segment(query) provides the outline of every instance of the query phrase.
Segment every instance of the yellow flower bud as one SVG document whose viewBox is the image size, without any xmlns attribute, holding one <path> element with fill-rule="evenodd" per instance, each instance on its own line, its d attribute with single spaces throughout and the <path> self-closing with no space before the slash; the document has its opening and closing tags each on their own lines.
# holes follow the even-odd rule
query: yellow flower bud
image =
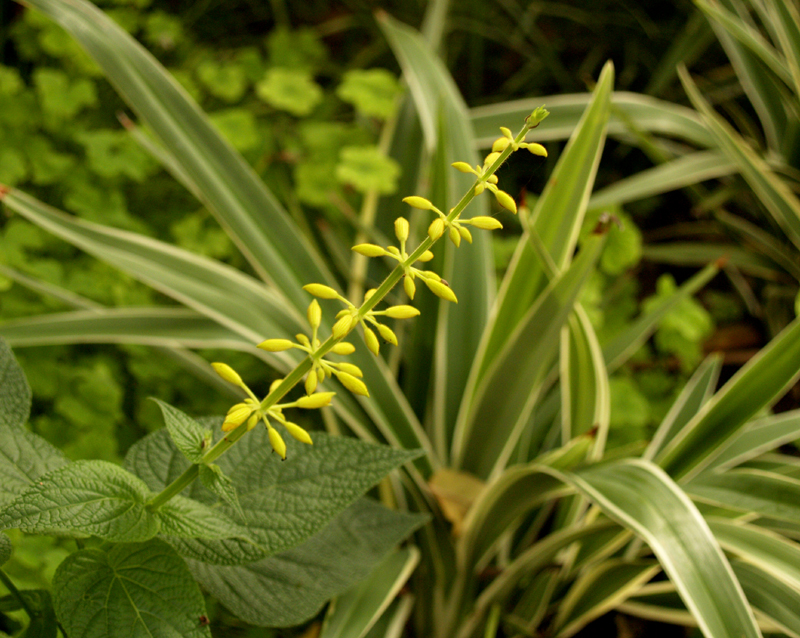
<svg viewBox="0 0 800 638">
<path fill-rule="evenodd" d="M 436 218 L 430 225 L 428 229 L 428 234 L 431 239 L 435 241 L 439 239 L 442 235 L 444 231 L 445 226 L 443 218 Z"/>
<path fill-rule="evenodd" d="M 478 216 L 463 221 L 472 225 L 477 228 L 487 230 L 502 229 L 502 224 L 495 218 L 487 216 Z"/>
<path fill-rule="evenodd" d="M 506 137 L 500 137 L 495 140 L 492 146 L 492 152 L 502 152 L 509 145 L 511 141 Z"/>
<path fill-rule="evenodd" d="M 441 281 L 442 279 L 438 274 L 433 271 L 428 270 L 430 271 L 422 271 L 421 274 L 425 279 L 432 279 L 436 281 Z"/>
<path fill-rule="evenodd" d="M 280 456 L 283 461 L 286 457 L 286 445 L 279 433 L 272 426 L 268 426 L 268 434 L 271 445 L 274 451 Z"/>
<path fill-rule="evenodd" d="M 397 338 L 395 334 L 391 329 L 386 326 L 382 324 L 378 324 L 377 327 L 378 330 L 384 340 L 396 346 L 398 345 Z"/>
<path fill-rule="evenodd" d="M 247 426 L 246 426 L 248 431 L 252 430 L 257 424 L 261 416 L 257 413 L 253 413 L 249 418 L 247 422 Z"/>
<path fill-rule="evenodd" d="M 270 384 L 269 391 L 270 393 L 276 389 L 280 384 L 283 380 L 284 379 L 276 379 Z"/>
<path fill-rule="evenodd" d="M 325 378 L 325 372 L 323 368 L 319 368 L 317 371 L 318 380 L 318 384 L 324 382 Z"/>
<path fill-rule="evenodd" d="M 237 386 L 242 387 L 244 386 L 243 381 L 239 374 L 234 371 L 231 367 L 224 363 L 211 363 L 212 367 L 221 378 Z"/>
<path fill-rule="evenodd" d="M 312 329 L 317 329 L 321 322 L 321 310 L 320 306 L 315 298 L 309 306 L 307 311 L 307 315 L 308 321 Z"/>
<path fill-rule="evenodd" d="M 415 284 L 412 278 L 408 275 L 405 275 L 403 283 L 405 292 L 410 299 L 413 300 L 416 288 Z"/>
<path fill-rule="evenodd" d="M 418 261 L 423 262 L 427 262 L 433 259 L 434 255 L 430 250 L 426 250 L 418 259 Z"/>
<path fill-rule="evenodd" d="M 316 284 L 308 284 L 302 287 L 305 290 L 316 297 L 326 299 L 339 299 L 339 294 L 332 288 L 326 285 Z"/>
<path fill-rule="evenodd" d="M 396 319 L 408 319 L 419 315 L 420 311 L 415 307 L 408 305 L 398 305 L 386 309 L 385 313 L 388 317 Z"/>
<path fill-rule="evenodd" d="M 462 238 L 468 242 L 468 243 L 472 244 L 472 236 L 470 232 L 466 227 L 460 226 L 458 230 Z"/>
<path fill-rule="evenodd" d="M 376 357 L 379 353 L 379 343 L 377 338 L 374 333 L 371 329 L 364 327 L 364 339 L 366 344 L 368 348 Z"/>
<path fill-rule="evenodd" d="M 335 339 L 339 339 L 348 333 L 353 325 L 353 317 L 349 313 L 341 317 L 334 325 L 332 329 L 332 334 Z"/>
<path fill-rule="evenodd" d="M 527 150 L 536 156 L 547 157 L 547 152 L 544 146 L 540 144 L 536 143 L 528 143 L 524 145 Z"/>
<path fill-rule="evenodd" d="M 302 397 L 296 401 L 296 407 L 304 409 L 316 409 L 330 405 L 332 398 L 335 394 L 335 392 L 320 392 L 311 395 L 311 396 Z"/>
<path fill-rule="evenodd" d="M 504 136 L 510 140 L 513 140 L 513 135 L 511 131 L 511 130 L 506 127 L 500 126 L 502 127 L 499 127 Z"/>
<path fill-rule="evenodd" d="M 460 246 L 461 239 L 461 235 L 459 233 L 457 228 L 452 224 L 449 229 L 449 237 L 452 242 L 456 247 Z"/>
<path fill-rule="evenodd" d="M 377 257 L 382 256 L 387 254 L 387 250 L 379 246 L 372 244 L 366 243 L 368 244 L 361 244 L 353 246 L 351 250 L 358 253 L 368 257 Z"/>
<path fill-rule="evenodd" d="M 307 336 L 301 333 L 295 335 L 296 340 L 303 345 L 307 347 L 310 347 L 310 342 Z"/>
<path fill-rule="evenodd" d="M 318 376 L 316 370 L 312 369 L 308 374 L 306 378 L 305 385 L 305 389 L 308 395 L 313 394 L 317 387 L 318 383 Z"/>
<path fill-rule="evenodd" d="M 225 432 L 229 432 L 234 430 L 240 426 L 242 424 L 238 424 L 227 421 L 224 421 L 221 427 L 221 431 Z"/>
<path fill-rule="evenodd" d="M 284 425 L 291 436 L 297 440 L 303 443 L 311 445 L 313 442 L 310 436 L 307 431 L 298 425 L 290 422 L 286 422 L 282 425 Z"/>
<path fill-rule="evenodd" d="M 435 207 L 433 205 L 430 201 L 422 197 L 418 196 L 410 196 L 403 198 L 402 201 L 415 208 L 425 210 L 434 210 Z"/>
<path fill-rule="evenodd" d="M 491 152 L 493 153 L 488 154 L 484 160 L 484 166 L 489 166 L 495 162 L 500 155 L 500 153 L 498 152 Z"/>
<path fill-rule="evenodd" d="M 454 303 L 457 303 L 457 299 L 453 291 L 447 286 L 441 282 L 430 279 L 425 279 L 425 283 L 434 294 L 441 298 Z"/>
<path fill-rule="evenodd" d="M 459 161 L 451 164 L 451 166 L 455 168 L 459 171 L 463 173 L 474 173 L 474 170 L 468 163 Z"/>
<path fill-rule="evenodd" d="M 363 378 L 363 373 L 361 369 L 357 366 L 353 364 L 343 362 L 343 363 L 338 364 L 339 369 L 358 378 Z"/>
<path fill-rule="evenodd" d="M 485 185 L 484 182 L 480 182 L 475 185 L 474 190 L 475 195 L 477 196 L 483 193 L 485 189 Z"/>
<path fill-rule="evenodd" d="M 400 255 L 400 252 L 398 248 L 394 246 L 387 246 L 386 250 L 393 255 L 398 256 Z"/>
<path fill-rule="evenodd" d="M 278 352 L 287 350 L 294 347 L 294 343 L 287 339 L 279 339 L 269 339 L 262 342 L 256 346 L 259 348 L 269 352 Z"/>
<path fill-rule="evenodd" d="M 355 346 L 348 342 L 340 342 L 331 347 L 331 352 L 338 355 L 348 355 L 352 354 L 355 350 Z"/>
<path fill-rule="evenodd" d="M 369 396 L 368 390 L 365 384 L 358 378 L 345 372 L 335 372 L 336 375 L 340 382 L 352 393 L 364 396 Z"/>
<path fill-rule="evenodd" d="M 491 174 L 486 180 L 488 183 L 497 185 L 496 184 L 498 183 L 498 178 L 496 174 Z"/>
<path fill-rule="evenodd" d="M 496 190 L 495 196 L 498 202 L 502 207 L 507 209 L 516 214 L 517 210 L 516 204 L 511 196 L 507 193 L 501 190 Z"/>
<path fill-rule="evenodd" d="M 397 237 L 400 242 L 404 242 L 408 239 L 409 233 L 409 224 L 407 220 L 403 217 L 399 217 L 394 221 L 395 232 Z"/>
<path fill-rule="evenodd" d="M 376 293 L 377 289 L 373 288 L 371 288 L 364 293 L 364 301 L 368 300 Z"/>
</svg>

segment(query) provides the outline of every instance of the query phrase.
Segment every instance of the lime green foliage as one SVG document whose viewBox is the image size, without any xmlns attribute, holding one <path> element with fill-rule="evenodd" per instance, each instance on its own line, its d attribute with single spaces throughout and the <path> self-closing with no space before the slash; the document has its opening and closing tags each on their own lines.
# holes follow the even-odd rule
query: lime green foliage
<svg viewBox="0 0 800 638">
<path fill-rule="evenodd" d="M 268 70 L 263 79 L 257 83 L 255 89 L 258 97 L 275 108 L 286 111 L 296 116 L 308 116 L 322 99 L 322 89 L 314 81 L 310 74 L 302 69 L 273 68 Z"/>
<path fill-rule="evenodd" d="M 356 69 L 347 72 L 337 90 L 337 95 L 343 100 L 352 104 L 362 115 L 376 117 L 387 118 L 394 113 L 401 91 L 399 84 L 394 76 L 384 69 L 378 69 L 364 70 Z"/>
<path fill-rule="evenodd" d="M 357 191 L 364 192 L 374 191 L 385 195 L 395 193 L 397 185 L 397 180 L 400 174 L 400 167 L 394 159 L 387 157 L 376 147 L 361 147 L 350 146 L 342 148 L 340 157 L 341 161 L 336 168 L 336 177 L 341 182 L 353 186 Z"/>
</svg>

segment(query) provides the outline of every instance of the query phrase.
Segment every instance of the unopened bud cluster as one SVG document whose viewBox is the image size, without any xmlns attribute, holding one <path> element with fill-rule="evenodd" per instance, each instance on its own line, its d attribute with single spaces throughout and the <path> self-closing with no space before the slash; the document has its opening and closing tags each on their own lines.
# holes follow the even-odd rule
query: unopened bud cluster
<svg viewBox="0 0 800 638">
<path fill-rule="evenodd" d="M 436 216 L 427 228 L 427 237 L 417 249 L 409 253 L 406 245 L 411 233 L 407 218 L 398 217 L 393 225 L 399 245 L 381 246 L 365 243 L 354 246 L 351 250 L 368 257 L 387 257 L 399 263 L 380 288 L 367 291 L 361 306 L 357 307 L 333 288 L 324 284 L 312 283 L 302 288 L 314 297 L 306 311 L 311 335 L 297 334 L 294 341 L 284 338 L 267 339 L 257 346 L 270 353 L 297 349 L 305 353 L 310 363 L 305 379 L 306 396 L 288 403 L 277 403 L 286 390 L 272 394 L 284 380 L 274 381 L 267 397 L 261 402 L 232 368 L 222 363 L 211 364 L 222 378 L 244 390 L 249 397 L 230 408 L 221 429 L 227 433 L 244 425 L 249 431 L 261 421 L 267 426 L 271 446 L 281 458 L 286 458 L 286 446 L 281 435 L 270 421 L 280 423 L 297 441 L 312 444 L 311 438 L 306 430 L 285 418 L 283 411 L 288 408 L 315 409 L 329 405 L 335 392 L 317 392 L 318 386 L 333 376 L 353 394 L 370 396 L 361 369 L 352 363 L 327 360 L 329 354 L 347 356 L 355 352 L 355 346 L 343 338 L 360 326 L 367 349 L 379 356 L 380 340 L 397 346 L 397 335 L 383 320 L 411 319 L 421 313 L 411 305 L 395 305 L 376 311 L 377 305 L 402 277 L 406 295 L 413 300 L 416 292 L 415 280 L 420 279 L 429 290 L 442 299 L 457 303 L 457 297 L 444 279 L 433 271 L 419 268 L 413 264 L 430 262 L 434 256 L 430 249 L 445 233 L 457 248 L 463 240 L 472 244 L 472 234 L 468 227 L 484 230 L 501 229 L 502 225 L 495 217 L 483 216 L 461 219 L 461 213 L 472 198 L 487 190 L 493 193 L 500 206 L 514 213 L 518 211 L 514 199 L 499 187 L 495 171 L 511 152 L 524 148 L 536 155 L 546 156 L 546 150 L 539 144 L 524 142 L 524 135 L 548 114 L 544 109 L 536 109 L 526 120 L 526 125 L 515 139 L 506 127 L 500 127 L 503 135 L 495 141 L 482 166 L 473 167 L 462 161 L 451 165 L 461 172 L 475 174 L 476 182 L 458 205 L 446 214 L 423 196 L 404 197 L 404 202 L 415 209 L 430 211 Z M 317 299 L 337 301 L 345 306 L 336 314 L 330 335 L 324 342 L 317 336 L 322 324 L 322 310 Z M 296 367 L 291 384 L 302 379 L 300 369 Z"/>
</svg>

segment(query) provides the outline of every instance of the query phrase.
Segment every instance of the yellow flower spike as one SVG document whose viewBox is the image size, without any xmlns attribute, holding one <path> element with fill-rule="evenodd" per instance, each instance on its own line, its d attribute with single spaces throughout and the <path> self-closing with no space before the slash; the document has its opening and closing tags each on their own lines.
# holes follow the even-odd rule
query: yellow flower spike
<svg viewBox="0 0 800 638">
<path fill-rule="evenodd" d="M 434 241 L 438 240 L 444 232 L 445 226 L 444 220 L 441 218 L 436 218 L 430 225 L 428 229 L 428 236 Z"/>
<path fill-rule="evenodd" d="M 343 372 L 350 374 L 355 377 L 359 378 L 363 378 L 363 373 L 361 369 L 357 366 L 353 364 L 343 362 L 338 364 L 339 369 Z"/>
<path fill-rule="evenodd" d="M 302 397 L 295 402 L 296 407 L 304 409 L 316 409 L 330 405 L 332 399 L 336 392 L 320 392 L 311 395 L 311 396 Z"/>
<path fill-rule="evenodd" d="M 275 428 L 268 424 L 268 434 L 271 446 L 276 453 L 280 456 L 282 460 L 286 460 L 286 445 L 282 438 Z"/>
<path fill-rule="evenodd" d="M 364 326 L 364 339 L 367 346 L 370 351 L 377 357 L 379 353 L 379 342 L 376 336 L 372 330 Z"/>
<path fill-rule="evenodd" d="M 286 421 L 288 422 L 282 423 L 292 437 L 301 442 L 307 444 L 312 445 L 313 441 L 307 431 L 298 425 L 294 423 Z"/>
<path fill-rule="evenodd" d="M 407 241 L 409 234 L 409 224 L 407 220 L 403 217 L 399 217 L 394 221 L 395 233 L 398 239 L 401 243 Z"/>
<path fill-rule="evenodd" d="M 366 243 L 368 244 L 360 244 L 352 247 L 350 250 L 368 257 L 380 257 L 388 254 L 387 250 L 377 245 Z"/>
<path fill-rule="evenodd" d="M 512 140 L 507 137 L 500 137 L 495 140 L 492 146 L 492 152 L 502 152 L 510 144 Z"/>
<path fill-rule="evenodd" d="M 459 161 L 460 162 L 455 162 L 450 165 L 455 168 L 459 171 L 463 173 L 475 173 L 475 171 L 468 163 Z"/>
<path fill-rule="evenodd" d="M 418 196 L 410 196 L 403 198 L 403 202 L 415 208 L 423 210 L 435 210 L 434 205 L 428 200 L 422 197 Z"/>
<path fill-rule="evenodd" d="M 449 229 L 449 237 L 452 242 L 456 247 L 460 246 L 461 239 L 461 235 L 460 235 L 458 230 L 455 225 L 451 225 Z"/>
<path fill-rule="evenodd" d="M 396 319 L 406 319 L 418 316 L 421 312 L 416 308 L 409 305 L 399 305 L 385 309 L 384 314 L 389 317 Z"/>
<path fill-rule="evenodd" d="M 481 194 L 485 191 L 485 186 L 484 182 L 479 182 L 479 183 L 475 185 L 474 190 L 476 196 Z"/>
<path fill-rule="evenodd" d="M 270 352 L 278 352 L 287 350 L 292 348 L 295 344 L 291 341 L 287 339 L 267 339 L 256 346 L 260 349 Z"/>
<path fill-rule="evenodd" d="M 254 413 L 248 418 L 246 427 L 248 431 L 252 430 L 257 424 L 260 419 L 260 415 L 258 413 Z"/>
<path fill-rule="evenodd" d="M 393 345 L 397 346 L 398 344 L 397 338 L 395 334 L 391 329 L 386 326 L 382 324 L 377 324 L 377 328 L 382 338 L 387 342 Z"/>
<path fill-rule="evenodd" d="M 523 143 L 521 145 L 534 155 L 542 157 L 547 157 L 547 151 L 543 145 L 536 143 Z"/>
<path fill-rule="evenodd" d="M 495 185 L 498 183 L 498 178 L 496 174 L 492 174 L 485 180 L 489 183 Z"/>
<path fill-rule="evenodd" d="M 458 230 L 462 238 L 468 242 L 468 243 L 472 244 L 473 242 L 472 236 L 469 230 L 465 227 L 459 226 Z"/>
<path fill-rule="evenodd" d="M 430 290 L 436 295 L 441 298 L 454 303 L 457 303 L 457 299 L 453 291 L 446 285 L 438 281 L 431 279 L 425 279 L 425 283 Z"/>
<path fill-rule="evenodd" d="M 308 374 L 306 378 L 305 385 L 306 394 L 311 395 L 315 392 L 318 384 L 318 378 L 317 371 L 313 368 Z"/>
<path fill-rule="evenodd" d="M 321 320 L 321 309 L 319 303 L 314 299 L 309 306 L 307 310 L 307 315 L 308 321 L 313 330 L 315 330 L 320 326 Z"/>
<path fill-rule="evenodd" d="M 515 214 L 517 213 L 517 208 L 516 204 L 511 196 L 507 193 L 501 190 L 497 190 L 495 193 L 495 197 L 500 205 Z"/>
<path fill-rule="evenodd" d="M 336 372 L 336 375 L 340 382 L 352 393 L 368 397 L 369 393 L 365 384 L 359 379 L 352 375 L 345 372 Z"/>
<path fill-rule="evenodd" d="M 303 286 L 303 289 L 316 297 L 326 299 L 339 299 L 339 294 L 334 289 L 326 285 L 313 283 Z"/>
<path fill-rule="evenodd" d="M 500 221 L 495 218 L 487 216 L 477 216 L 463 222 L 468 223 L 479 229 L 490 230 L 501 229 L 503 227 Z"/>
<path fill-rule="evenodd" d="M 219 376 L 224 380 L 232 384 L 240 387 L 244 387 L 244 383 L 239 374 L 228 365 L 224 363 L 211 363 L 212 367 Z"/>
<path fill-rule="evenodd" d="M 349 332 L 353 325 L 354 321 L 352 315 L 348 313 L 344 315 L 333 325 L 332 332 L 334 339 L 339 339 Z"/>
<path fill-rule="evenodd" d="M 500 155 L 501 153 L 497 152 L 493 152 L 489 154 L 488 154 L 484 160 L 484 166 L 489 166 L 495 162 Z"/>
<path fill-rule="evenodd" d="M 418 261 L 423 262 L 427 262 L 433 259 L 434 255 L 430 250 L 426 250 L 418 259 Z"/>
<path fill-rule="evenodd" d="M 412 277 L 410 275 L 406 274 L 403 281 L 404 289 L 409 299 L 413 300 L 415 295 L 416 287 Z"/>
<path fill-rule="evenodd" d="M 269 388 L 269 393 L 270 393 L 276 389 L 280 383 L 284 380 L 282 379 L 275 379 L 271 384 Z"/>
<path fill-rule="evenodd" d="M 332 353 L 340 355 L 348 355 L 352 354 L 355 350 L 355 346 L 351 343 L 347 342 L 339 342 L 332 347 L 331 350 Z"/>
</svg>

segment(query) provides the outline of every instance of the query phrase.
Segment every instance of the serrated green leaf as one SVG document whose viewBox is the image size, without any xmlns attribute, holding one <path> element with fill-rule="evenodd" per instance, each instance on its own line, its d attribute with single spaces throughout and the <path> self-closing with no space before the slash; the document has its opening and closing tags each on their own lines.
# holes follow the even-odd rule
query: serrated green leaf
<svg viewBox="0 0 800 638">
<path fill-rule="evenodd" d="M 247 80 L 244 70 L 241 66 L 229 62 L 223 63 L 212 60 L 205 60 L 198 65 L 195 71 L 199 80 L 210 94 L 226 102 L 232 103 L 237 102 L 242 98 L 247 88 Z"/>
<path fill-rule="evenodd" d="M 189 560 L 190 569 L 203 586 L 241 619 L 259 626 L 286 627 L 300 623 L 315 615 L 327 600 L 345 591 L 369 573 L 387 552 L 425 520 L 423 516 L 394 512 L 364 498 L 353 504 L 330 524 L 299 547 L 248 565 L 238 566 L 215 566 Z"/>
<path fill-rule="evenodd" d="M 116 542 L 130 542 L 150 539 L 158 533 L 159 521 L 144 507 L 150 492 L 144 482 L 118 466 L 104 461 L 76 461 L 45 474 L 8 506 L 0 516 L 0 529 L 18 528 L 31 533 L 77 536 L 95 535 Z"/>
<path fill-rule="evenodd" d="M 20 634 L 20 638 L 56 638 L 58 631 L 58 626 L 50 592 L 42 589 L 27 589 L 19 592 L 25 602 L 26 614 L 30 609 L 30 623 L 24 632 Z M 16 611 L 24 608 L 16 597 L 11 595 L 0 598 L 0 611 Z"/>
<path fill-rule="evenodd" d="M 30 387 L 21 368 L 14 357 L 13 353 L 4 339 L 0 338 L 0 427 L 22 426 L 26 423 L 29 417 L 32 396 Z"/>
<path fill-rule="evenodd" d="M 399 82 L 388 70 L 378 68 L 365 70 L 355 69 L 348 71 L 344 74 L 342 82 L 337 88 L 336 93 L 341 99 L 354 105 L 357 110 L 363 115 L 384 118 L 391 116 L 397 107 L 399 97 L 402 91 Z"/>
<path fill-rule="evenodd" d="M 209 115 L 210 121 L 218 128 L 220 132 L 237 151 L 246 151 L 258 146 L 261 142 L 262 137 L 259 131 L 255 115 L 249 110 L 242 108 L 235 108 L 215 112 Z"/>
<path fill-rule="evenodd" d="M 234 483 L 228 476 L 224 474 L 219 466 L 215 464 L 207 464 L 201 466 L 199 472 L 199 478 L 204 487 L 219 497 L 232 507 L 237 517 L 244 520 L 245 516 L 238 499 L 238 495 Z"/>
<path fill-rule="evenodd" d="M 11 556 L 13 551 L 13 547 L 10 540 L 6 534 L 0 533 L 0 566 L 7 562 Z"/>
<path fill-rule="evenodd" d="M 385 195 L 394 193 L 397 186 L 397 180 L 400 174 L 400 168 L 395 160 L 387 156 L 376 146 L 348 146 L 341 149 L 340 162 L 336 168 L 336 176 L 339 181 L 352 186 L 357 190 L 364 193 L 372 191 Z"/>
<path fill-rule="evenodd" d="M 39 436 L 20 427 L 7 429 L 0 433 L 0 507 L 4 507 L 32 486 L 39 477 L 68 463 L 63 453 Z"/>
<path fill-rule="evenodd" d="M 398 450 L 345 437 L 333 437 L 314 431 L 314 446 L 307 446 L 287 437 L 287 460 L 283 461 L 273 453 L 265 428 L 257 428 L 251 432 L 218 461 L 221 468 L 234 481 L 245 518 L 240 522 L 246 525 L 255 540 L 270 555 L 300 544 L 323 527 L 393 469 L 417 456 L 419 451 Z M 184 556 L 220 565 L 235 565 L 254 560 L 253 548 L 234 540 L 210 541 L 179 539 L 174 544 Z M 235 520 L 235 513 L 231 507 L 219 506 Z"/>
<path fill-rule="evenodd" d="M 72 554 L 60 565 L 53 580 L 54 600 L 57 616 L 71 638 L 108 638 L 112 636 L 125 636 L 129 638 L 152 638 L 156 636 L 175 638 L 211 638 L 208 625 L 200 620 L 206 613 L 203 597 L 184 562 L 168 544 L 154 539 L 144 543 L 115 545 L 107 551 L 87 549 Z"/>
<path fill-rule="evenodd" d="M 74 117 L 86 107 L 95 105 L 97 101 L 97 93 L 95 84 L 91 79 L 83 77 L 71 82 L 67 75 L 63 71 L 47 68 L 38 68 L 32 76 L 43 111 L 59 120 L 64 120 Z"/>
<path fill-rule="evenodd" d="M 160 407 L 164 418 L 167 430 L 179 451 L 192 463 L 201 463 L 207 442 L 206 440 L 210 433 L 191 417 L 178 409 L 156 398 L 152 398 Z"/>
<path fill-rule="evenodd" d="M 300 117 L 309 115 L 322 99 L 323 95 L 322 90 L 312 77 L 311 73 L 303 69 L 293 69 L 276 67 L 268 70 L 262 80 L 257 83 L 255 88 L 256 94 L 260 99 L 277 109 L 283 110 Z"/>
<path fill-rule="evenodd" d="M 251 539 L 247 529 L 237 524 L 217 508 L 210 507 L 200 502 L 181 496 L 176 496 L 154 512 L 161 525 L 160 530 L 161 534 L 168 536 L 214 540 L 233 538 L 255 545 Z M 260 547 L 255 547 L 253 551 L 262 551 Z"/>
</svg>

